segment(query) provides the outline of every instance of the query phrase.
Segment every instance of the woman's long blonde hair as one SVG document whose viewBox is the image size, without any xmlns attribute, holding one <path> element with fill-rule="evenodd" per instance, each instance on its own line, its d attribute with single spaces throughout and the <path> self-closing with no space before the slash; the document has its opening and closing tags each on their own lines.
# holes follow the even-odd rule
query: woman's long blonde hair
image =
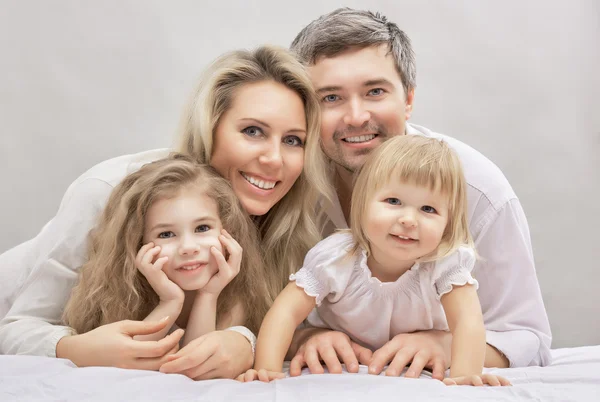
<svg viewBox="0 0 600 402">
<path fill-rule="evenodd" d="M 371 153 L 356 177 L 352 198 L 351 211 L 352 233 L 356 243 L 355 252 L 360 246 L 370 255 L 369 239 L 363 229 L 367 208 L 374 194 L 383 186 L 393 180 L 409 183 L 419 186 L 425 186 L 448 197 L 448 221 L 439 246 L 431 254 L 418 259 L 422 262 L 437 260 L 451 254 L 461 245 L 465 244 L 474 248 L 473 240 L 468 227 L 467 212 L 466 183 L 461 163 L 457 155 L 446 142 L 437 139 L 416 135 L 401 135 L 387 141 Z"/>
<path fill-rule="evenodd" d="M 150 163 L 128 176 L 114 189 L 102 214 L 98 225 L 90 235 L 89 259 L 82 267 L 79 282 L 73 290 L 63 315 L 64 322 L 79 333 L 84 333 L 102 325 L 126 319 L 142 320 L 158 305 L 159 297 L 136 267 L 135 258 L 142 245 L 146 212 L 156 200 L 175 197 L 185 186 L 196 186 L 217 204 L 219 215 L 223 226 L 243 248 L 243 254 L 240 272 L 220 294 L 217 305 L 217 322 L 236 305 L 242 305 L 248 328 L 256 332 L 272 301 L 266 285 L 267 275 L 260 258 L 257 231 L 253 222 L 243 209 L 228 181 L 220 176 L 211 166 L 198 164 L 186 157 L 174 155 L 169 158 Z"/>
<path fill-rule="evenodd" d="M 320 104 L 306 70 L 288 50 L 276 47 L 264 46 L 252 51 L 237 51 L 223 55 L 215 61 L 203 75 L 183 115 L 179 136 L 178 152 L 193 156 L 201 163 L 210 163 L 214 134 L 222 116 L 231 106 L 237 90 L 244 85 L 264 81 L 273 81 L 281 84 L 298 94 L 304 105 L 307 124 L 307 133 L 304 151 L 304 167 L 300 176 L 287 194 L 265 215 L 254 218 L 260 232 L 262 255 L 269 273 L 270 294 L 275 297 L 288 282 L 289 274 L 299 269 L 308 250 L 318 242 L 321 237 L 317 222 L 322 212 L 321 206 L 332 200 L 332 189 L 325 157 L 320 145 Z"/>
</svg>

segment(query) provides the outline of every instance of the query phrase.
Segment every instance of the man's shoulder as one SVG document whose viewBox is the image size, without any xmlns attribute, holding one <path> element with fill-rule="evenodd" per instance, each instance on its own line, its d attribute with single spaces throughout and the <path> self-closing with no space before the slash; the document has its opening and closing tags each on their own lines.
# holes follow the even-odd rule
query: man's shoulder
<svg viewBox="0 0 600 402">
<path fill-rule="evenodd" d="M 516 194 L 505 176 L 498 166 L 480 152 L 467 144 L 453 137 L 447 135 L 434 132 L 424 127 L 412 124 L 410 123 L 408 133 L 422 135 L 442 140 L 448 143 L 457 154 L 461 161 L 468 186 L 467 192 L 470 204 L 475 201 L 480 202 L 482 197 L 495 209 L 499 209 L 510 200 L 516 198 Z"/>
</svg>

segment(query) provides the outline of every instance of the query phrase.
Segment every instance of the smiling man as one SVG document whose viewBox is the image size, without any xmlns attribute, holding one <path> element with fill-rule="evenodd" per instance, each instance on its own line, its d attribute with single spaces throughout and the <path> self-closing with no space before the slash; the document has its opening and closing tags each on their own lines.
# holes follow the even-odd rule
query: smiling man
<svg viewBox="0 0 600 402">
<path fill-rule="evenodd" d="M 333 164 L 337 199 L 328 211 L 327 235 L 337 228 L 347 228 L 349 221 L 353 174 L 360 168 L 371 151 L 394 135 L 420 135 L 442 139 L 455 149 L 462 161 L 468 186 L 469 225 L 480 257 L 473 272 L 479 282 L 479 293 L 487 334 L 486 367 L 513 367 L 550 364 L 551 332 L 536 275 L 528 225 L 518 198 L 499 168 L 477 151 L 456 139 L 432 132 L 426 128 L 408 123 L 412 113 L 416 81 L 415 59 L 409 38 L 397 26 L 378 13 L 348 9 L 339 9 L 313 21 L 298 34 L 291 47 L 308 67 L 312 80 L 321 100 L 322 117 L 321 136 L 323 149 Z M 323 372 L 320 361 L 324 361 L 330 372 L 341 372 L 341 362 L 346 364 L 348 371 L 358 371 L 358 363 L 369 364 L 369 373 L 378 374 L 389 364 L 385 374 L 398 376 L 408 364 L 407 377 L 418 377 L 424 367 L 432 369 L 434 378 L 441 378 L 450 363 L 450 333 L 424 330 L 410 334 L 392 334 L 391 341 L 373 354 L 341 333 L 316 329 L 298 331 L 288 357 L 293 357 L 290 371 L 295 376 L 305 364 L 313 372 Z"/>
</svg>

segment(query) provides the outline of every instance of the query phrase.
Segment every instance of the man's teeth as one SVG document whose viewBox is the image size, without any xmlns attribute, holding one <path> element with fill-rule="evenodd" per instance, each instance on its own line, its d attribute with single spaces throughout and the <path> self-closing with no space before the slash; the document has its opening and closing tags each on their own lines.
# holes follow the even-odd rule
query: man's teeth
<svg viewBox="0 0 600 402">
<path fill-rule="evenodd" d="M 266 190 L 274 188 L 276 184 L 276 182 L 267 181 L 263 180 L 259 180 L 248 175 L 242 172 L 242 176 L 249 182 L 255 186 Z"/>
<path fill-rule="evenodd" d="M 352 143 L 356 143 L 365 142 L 372 140 L 376 136 L 373 134 L 369 135 L 365 135 L 354 137 L 345 138 L 344 141 Z"/>
</svg>

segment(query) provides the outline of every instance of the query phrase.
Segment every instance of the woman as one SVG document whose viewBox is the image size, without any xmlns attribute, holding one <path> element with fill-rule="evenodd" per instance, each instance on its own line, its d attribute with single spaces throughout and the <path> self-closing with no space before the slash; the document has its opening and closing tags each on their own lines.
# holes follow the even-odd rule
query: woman
<svg viewBox="0 0 600 402">
<path fill-rule="evenodd" d="M 262 47 L 253 52 L 240 51 L 220 56 L 204 74 L 184 114 L 177 151 L 191 156 L 199 162 L 210 164 L 230 182 L 243 207 L 254 219 L 260 231 L 265 264 L 270 273 L 269 290 L 271 299 L 281 290 L 289 275 L 299 267 L 305 254 L 320 238 L 314 211 L 318 194 L 330 195 L 331 188 L 325 175 L 326 167 L 319 143 L 319 105 L 304 67 L 285 49 Z M 233 378 L 252 366 L 254 335 L 243 326 L 213 332 L 197 339 L 177 353 L 188 358 L 167 363 L 171 354 L 176 351 L 180 335 L 173 334 L 157 342 L 134 341 L 133 336 L 159 332 L 166 322 L 150 323 L 123 321 L 102 326 L 84 334 L 75 334 L 69 327 L 61 326 L 60 316 L 77 279 L 78 271 L 87 256 L 87 238 L 113 187 L 127 175 L 144 164 L 166 156 L 170 150 L 156 150 L 109 160 L 94 167 L 77 179 L 67 190 L 56 216 L 42 230 L 36 238 L 0 256 L 0 265 L 11 262 L 11 269 L 30 273 L 7 315 L 0 322 L 0 353 L 44 355 L 70 359 L 79 366 L 99 365 L 178 372 L 195 379 L 224 377 Z"/>
</svg>

